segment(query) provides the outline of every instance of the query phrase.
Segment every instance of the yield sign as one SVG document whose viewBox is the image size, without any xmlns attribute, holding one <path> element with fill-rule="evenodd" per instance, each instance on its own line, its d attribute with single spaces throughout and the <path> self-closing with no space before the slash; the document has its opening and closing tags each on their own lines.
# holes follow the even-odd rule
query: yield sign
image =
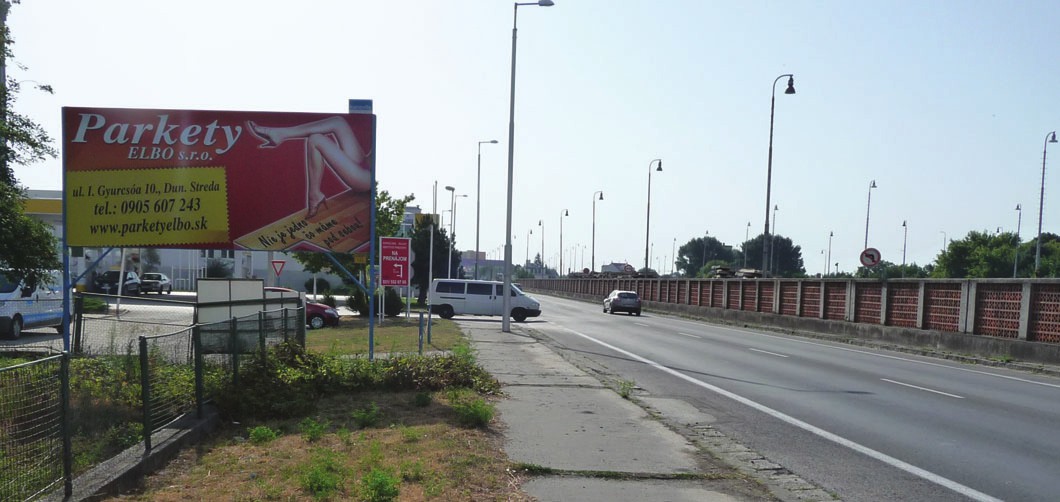
<svg viewBox="0 0 1060 502">
<path fill-rule="evenodd" d="M 271 260 L 271 264 L 276 276 L 279 277 L 283 269 L 285 264 L 285 260 Z"/>
<path fill-rule="evenodd" d="M 881 254 L 879 250 L 871 247 L 866 249 L 861 253 L 860 257 L 860 261 L 864 266 L 869 267 L 873 267 L 879 264 L 881 260 Z"/>
</svg>

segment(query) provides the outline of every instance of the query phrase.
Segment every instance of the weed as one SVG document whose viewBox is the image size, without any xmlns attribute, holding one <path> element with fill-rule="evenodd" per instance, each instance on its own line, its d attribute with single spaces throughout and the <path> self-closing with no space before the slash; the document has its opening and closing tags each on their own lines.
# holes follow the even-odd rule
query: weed
<svg viewBox="0 0 1060 502">
<path fill-rule="evenodd" d="M 621 397 L 628 400 L 631 396 L 634 389 L 636 385 L 634 381 L 628 380 L 623 380 L 618 383 L 618 392 Z"/>
<path fill-rule="evenodd" d="M 249 439 L 253 444 L 262 445 L 277 439 L 278 435 L 277 431 L 274 430 L 267 426 L 262 425 L 251 428 L 248 432 Z"/>
<path fill-rule="evenodd" d="M 353 445 L 352 432 L 345 427 L 340 427 L 336 432 L 337 436 L 344 445 L 348 447 Z"/>
<path fill-rule="evenodd" d="M 355 423 L 362 428 L 372 427 L 378 424 L 381 419 L 381 412 L 377 405 L 373 401 L 366 406 L 360 409 L 354 410 L 351 415 Z"/>
<path fill-rule="evenodd" d="M 318 449 L 309 463 L 302 470 L 300 477 L 301 486 L 315 498 L 320 499 L 328 498 L 340 490 L 345 473 L 336 453 L 322 449 Z"/>
<path fill-rule="evenodd" d="M 324 435 L 330 423 L 326 420 L 319 422 L 310 417 L 307 417 L 299 423 L 299 429 L 304 439 L 308 442 L 314 442 L 320 439 Z"/>
<path fill-rule="evenodd" d="M 459 423 L 465 426 L 474 427 L 487 427 L 489 423 L 493 418 L 495 414 L 495 410 L 493 405 L 488 403 L 482 398 L 476 398 L 472 400 L 454 403 L 453 408 L 457 415 Z"/>
<path fill-rule="evenodd" d="M 415 394 L 413 400 L 413 404 L 418 407 L 425 407 L 430 405 L 432 401 L 431 393 L 426 392 L 419 392 Z"/>
<path fill-rule="evenodd" d="M 425 477 L 425 468 L 423 462 L 419 460 L 414 461 L 402 461 L 400 465 L 400 471 L 401 477 L 404 481 L 417 482 L 422 481 Z"/>
<path fill-rule="evenodd" d="M 400 480 L 387 471 L 378 468 L 374 468 L 361 479 L 361 494 L 364 500 L 372 502 L 386 502 L 394 500 L 398 497 Z"/>
<path fill-rule="evenodd" d="M 382 465 L 384 457 L 381 444 L 377 441 L 373 441 L 369 444 L 368 451 L 360 461 L 365 469 L 374 469 L 381 465 Z"/>
<path fill-rule="evenodd" d="M 401 427 L 401 433 L 404 441 L 410 443 L 419 441 L 423 435 L 419 428 L 415 427 Z"/>
</svg>

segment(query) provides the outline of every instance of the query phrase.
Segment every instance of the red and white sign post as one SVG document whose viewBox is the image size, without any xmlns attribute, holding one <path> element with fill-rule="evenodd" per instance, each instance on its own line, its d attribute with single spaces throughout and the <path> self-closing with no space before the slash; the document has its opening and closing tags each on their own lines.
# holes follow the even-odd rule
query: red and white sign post
<svg viewBox="0 0 1060 502">
<path fill-rule="evenodd" d="M 379 259 L 380 283 L 383 287 L 387 286 L 409 288 L 412 274 L 411 239 L 398 237 L 381 237 Z"/>
</svg>

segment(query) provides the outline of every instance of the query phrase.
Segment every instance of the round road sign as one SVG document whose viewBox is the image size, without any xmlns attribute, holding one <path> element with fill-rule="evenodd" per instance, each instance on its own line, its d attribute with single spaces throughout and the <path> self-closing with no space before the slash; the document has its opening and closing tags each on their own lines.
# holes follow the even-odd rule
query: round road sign
<svg viewBox="0 0 1060 502">
<path fill-rule="evenodd" d="M 879 250 L 870 247 L 861 252 L 860 259 L 861 264 L 867 267 L 873 267 L 879 264 L 881 260 L 881 255 Z"/>
</svg>

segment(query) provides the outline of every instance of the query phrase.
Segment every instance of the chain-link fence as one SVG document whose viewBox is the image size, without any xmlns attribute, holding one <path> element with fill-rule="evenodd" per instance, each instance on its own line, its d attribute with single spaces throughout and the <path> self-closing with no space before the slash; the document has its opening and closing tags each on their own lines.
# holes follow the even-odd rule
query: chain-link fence
<svg viewBox="0 0 1060 502">
<path fill-rule="evenodd" d="M 70 494 L 70 444 L 66 426 L 69 385 L 68 356 L 66 353 L 0 369 L 0 501 L 28 500 L 53 490 L 62 484 Z"/>
<path fill-rule="evenodd" d="M 139 403 L 140 415 L 145 450 L 150 451 L 152 435 L 192 412 L 201 417 L 204 403 L 215 396 L 224 384 L 238 384 L 240 358 L 264 356 L 268 347 L 288 340 L 305 345 L 305 308 L 279 308 L 212 324 L 194 324 L 194 309 L 186 305 L 155 305 L 140 312 L 135 304 L 126 309 L 109 308 L 107 313 L 85 314 L 80 307 L 74 313 L 75 349 L 79 350 L 77 381 L 71 382 L 70 359 L 66 353 L 0 369 L 0 502 L 32 499 L 55 491 L 61 484 L 70 493 L 76 452 L 70 447 L 72 438 L 76 446 L 85 438 L 73 438 L 72 428 L 67 428 L 72 412 L 82 417 L 92 415 L 113 416 L 120 402 Z M 92 398 L 92 389 L 101 389 L 110 394 L 107 399 Z M 71 383 L 75 384 L 77 397 L 71 406 Z M 104 374 L 125 377 L 100 377 Z M 82 435 L 87 427 L 78 427 Z M 115 373 L 102 372 L 106 367 Z"/>
</svg>

